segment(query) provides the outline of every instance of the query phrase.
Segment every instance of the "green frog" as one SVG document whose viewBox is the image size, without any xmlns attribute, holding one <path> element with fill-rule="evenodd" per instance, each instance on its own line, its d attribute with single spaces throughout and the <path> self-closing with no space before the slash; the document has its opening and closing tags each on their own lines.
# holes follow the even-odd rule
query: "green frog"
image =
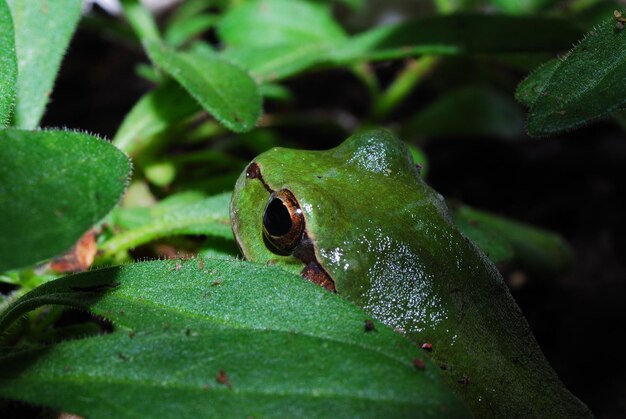
<svg viewBox="0 0 626 419">
<path fill-rule="evenodd" d="M 231 204 L 231 218 L 235 237 L 242 253 L 249 260 L 282 266 L 357 304 L 372 316 L 403 334 L 422 348 L 440 366 L 444 382 L 457 393 L 477 416 L 548 417 L 592 417 L 588 408 L 565 388 L 545 359 L 526 322 L 493 263 L 465 236 L 455 228 L 443 197 L 424 182 L 404 143 L 384 129 L 354 134 L 338 147 L 323 152 L 275 148 L 260 155 L 250 163 L 237 181 Z"/>
</svg>

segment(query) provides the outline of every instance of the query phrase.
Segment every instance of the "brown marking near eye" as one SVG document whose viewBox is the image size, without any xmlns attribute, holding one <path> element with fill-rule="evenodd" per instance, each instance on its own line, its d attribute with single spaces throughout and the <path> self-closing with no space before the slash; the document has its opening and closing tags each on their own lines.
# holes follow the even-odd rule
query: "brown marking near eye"
<svg viewBox="0 0 626 419">
<path fill-rule="evenodd" d="M 258 164 L 254 162 L 253 162 L 248 165 L 248 166 L 245 173 L 246 173 L 246 178 L 249 179 L 256 179 L 260 180 L 265 189 L 269 192 L 272 193 L 273 191 L 267 184 L 263 178 L 262 175 L 261 170 Z"/>
<path fill-rule="evenodd" d="M 375 330 L 375 326 L 372 320 L 368 319 L 367 318 L 364 322 L 364 328 L 366 332 L 370 332 Z"/>
<path fill-rule="evenodd" d="M 301 276 L 310 281 L 316 284 L 321 286 L 329 291 L 333 292 L 337 292 L 335 286 L 334 282 L 331 278 L 317 262 L 311 260 L 305 267 L 301 272 Z"/>
</svg>

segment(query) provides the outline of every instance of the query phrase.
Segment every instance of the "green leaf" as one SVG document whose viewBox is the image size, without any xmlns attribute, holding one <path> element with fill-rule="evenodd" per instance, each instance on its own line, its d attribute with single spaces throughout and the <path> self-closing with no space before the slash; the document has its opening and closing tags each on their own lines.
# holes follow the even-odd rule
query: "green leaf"
<svg viewBox="0 0 626 419">
<path fill-rule="evenodd" d="M 56 255 L 70 248 L 87 229 L 104 217 L 119 200 L 126 186 L 130 170 L 130 162 L 126 156 L 107 142 L 85 133 L 62 131 L 24 131 L 12 129 L 0 130 L 0 271 L 24 266 Z"/>
<path fill-rule="evenodd" d="M 330 47 L 325 44 L 303 44 L 292 44 L 270 45 L 261 47 L 257 46 L 247 46 L 227 48 L 219 55 L 226 59 L 247 69 L 256 80 L 260 82 L 281 80 L 299 73 L 323 61 L 328 54 Z"/>
<path fill-rule="evenodd" d="M 201 14 L 181 21 L 176 22 L 169 26 L 165 34 L 165 40 L 167 44 L 174 47 L 178 47 L 184 44 L 194 37 L 199 35 L 208 30 L 215 25 L 218 20 L 217 15 Z"/>
<path fill-rule="evenodd" d="M 516 100 L 525 106 L 529 107 L 534 103 L 545 88 L 548 82 L 556 70 L 561 64 L 561 60 L 557 59 L 553 59 L 547 62 L 546 62 L 531 72 L 531 74 L 524 80 L 520 83 L 515 93 Z"/>
<path fill-rule="evenodd" d="M 157 261 L 95 271 L 48 283 L 19 300 L 0 316 L 0 329 L 24 312 L 44 303 L 72 305 L 111 319 L 116 329 L 110 334 L 69 341 L 41 349 L 25 351 L 14 350 L 0 358 L 3 379 L 0 383 L 0 395 L 90 417 L 182 416 L 187 417 L 289 417 L 294 416 L 325 417 L 330 414 L 342 417 L 462 417 L 467 415 L 462 405 L 440 385 L 438 367 L 425 358 L 421 350 L 381 323 L 374 322 L 375 331 L 366 332 L 364 322 L 369 316 L 345 300 L 280 269 L 234 260 L 205 259 L 185 261 Z M 424 359 L 425 370 L 415 369 L 414 359 Z"/>
<path fill-rule="evenodd" d="M 146 43 L 146 48 L 152 61 L 175 79 L 210 113 L 227 128 L 236 132 L 246 132 L 254 128 L 261 114 L 261 97 L 255 82 L 248 73 L 236 66 L 216 56 L 210 57 L 193 53 L 179 53 L 168 49 L 164 46 L 154 42 Z"/>
<path fill-rule="evenodd" d="M 535 12 L 545 8 L 547 6 L 549 6 L 556 2 L 555 0 L 489 0 L 490 3 L 497 7 L 504 12 L 514 14 L 523 14 Z"/>
<path fill-rule="evenodd" d="M 455 224 L 462 232 L 468 236 L 496 263 L 507 261 L 512 263 L 525 270 L 536 274 L 553 275 L 563 272 L 570 268 L 573 261 L 573 254 L 570 248 L 560 235 L 540 228 L 464 205 L 453 207 L 453 213 Z"/>
<path fill-rule="evenodd" d="M 200 110 L 200 106 L 181 86 L 174 82 L 168 81 L 147 93 L 138 101 L 127 115 L 114 137 L 113 144 L 131 155 L 137 155 L 149 145 L 154 136 L 161 133 L 174 124 L 189 117 Z"/>
<path fill-rule="evenodd" d="M 332 60 L 341 63 L 350 62 L 360 59 L 380 60 L 393 59 L 422 54 L 441 54 L 448 55 L 474 53 L 509 53 L 558 51 L 569 47 L 582 33 L 568 21 L 561 19 L 537 17 L 518 17 L 497 15 L 459 14 L 421 18 L 403 23 L 378 27 L 353 37 L 332 51 Z"/>
<path fill-rule="evenodd" d="M 528 122 L 529 134 L 537 136 L 546 135 L 576 128 L 626 106 L 626 86 L 623 81 L 623 76 L 626 71 L 626 31 L 616 29 L 614 21 L 610 18 L 588 34 L 556 67 L 543 88 L 530 107 Z M 535 77 L 543 77 L 544 73 L 540 72 L 538 76 L 532 75 L 528 82 L 540 85 L 542 80 L 534 81 Z"/>
<path fill-rule="evenodd" d="M 327 5 L 310 3 L 298 0 L 255 0 L 235 8 L 225 15 L 218 27 L 220 35 L 227 47 L 221 55 L 227 59 L 244 67 L 259 81 L 270 81 L 283 79 L 302 71 L 324 60 L 333 46 L 347 38 L 342 28 L 334 21 Z"/>
<path fill-rule="evenodd" d="M 17 64 L 15 52 L 15 39 L 11 14 L 10 10 L 5 0 L 0 0 L 0 69 L 3 69 L 0 73 L 0 128 L 6 126 L 12 111 L 15 99 L 15 91 L 17 79 Z"/>
<path fill-rule="evenodd" d="M 188 234 L 193 235 L 208 235 L 233 240 L 229 217 L 230 192 L 206 198 L 194 193 L 186 193 L 179 196 L 175 195 L 162 201 L 151 209 L 141 208 L 121 209 L 115 212 L 120 224 L 131 228 L 130 230 L 120 233 L 104 243 L 100 247 L 106 256 L 130 249 L 157 239 L 174 235 Z M 126 220 L 132 219 L 130 225 Z"/>
<path fill-rule="evenodd" d="M 440 16 L 416 19 L 408 22 L 379 27 L 349 38 L 332 18 L 327 8 L 296 0 L 258 0 L 246 3 L 228 12 L 217 28 L 226 46 L 221 55 L 249 70 L 254 77 L 261 81 L 273 81 L 283 79 L 320 64 L 338 66 L 365 60 L 380 60 L 395 59 L 424 54 L 447 54 L 529 52 L 554 52 L 568 48 L 582 33 L 566 20 L 552 18 L 470 15 Z"/>
<path fill-rule="evenodd" d="M 32 129 L 38 126 L 49 98 L 60 64 L 80 17 L 82 0 L 9 0 L 15 29 L 15 41 L 18 64 L 17 97 L 13 119 L 13 125 L 20 128 Z"/>
<path fill-rule="evenodd" d="M 507 96 L 488 86 L 466 86 L 455 90 L 441 97 L 418 114 L 408 123 L 406 129 L 409 136 L 417 134 L 433 136 L 487 136 L 503 138 L 516 138 L 523 134 L 524 122 L 523 113 L 519 106 Z M 448 122 L 456 121 L 452 124 Z"/>
<path fill-rule="evenodd" d="M 330 43 L 342 41 L 346 38 L 345 32 L 333 19 L 327 6 L 299 0 L 254 0 L 243 4 L 230 10 L 223 18 L 218 27 L 218 33 L 227 46 L 254 46 L 308 44 Z"/>
</svg>

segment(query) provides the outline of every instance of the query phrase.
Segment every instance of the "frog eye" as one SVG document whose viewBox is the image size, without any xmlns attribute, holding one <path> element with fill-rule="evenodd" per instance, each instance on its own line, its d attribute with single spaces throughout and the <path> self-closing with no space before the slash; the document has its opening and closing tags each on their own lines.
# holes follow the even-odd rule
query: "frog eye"
<svg viewBox="0 0 626 419">
<path fill-rule="evenodd" d="M 282 189 L 271 194 L 263 214 L 263 231 L 266 243 L 270 244 L 270 249 L 275 253 L 283 255 L 288 255 L 300 242 L 305 225 L 303 213 L 294 195 L 288 189 Z"/>
</svg>

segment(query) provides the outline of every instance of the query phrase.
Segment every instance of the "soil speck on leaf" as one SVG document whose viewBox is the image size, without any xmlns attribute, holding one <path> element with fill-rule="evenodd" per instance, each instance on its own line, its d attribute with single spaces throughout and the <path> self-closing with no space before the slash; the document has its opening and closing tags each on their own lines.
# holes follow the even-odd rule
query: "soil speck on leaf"
<svg viewBox="0 0 626 419">
<path fill-rule="evenodd" d="M 226 373 L 223 369 L 220 369 L 217 374 L 215 379 L 217 383 L 227 386 L 228 388 L 232 388 L 232 386 Z"/>
<path fill-rule="evenodd" d="M 413 363 L 414 367 L 418 370 L 425 370 L 425 363 L 422 359 L 418 358 L 414 358 L 416 359 L 413 359 Z"/>
</svg>

